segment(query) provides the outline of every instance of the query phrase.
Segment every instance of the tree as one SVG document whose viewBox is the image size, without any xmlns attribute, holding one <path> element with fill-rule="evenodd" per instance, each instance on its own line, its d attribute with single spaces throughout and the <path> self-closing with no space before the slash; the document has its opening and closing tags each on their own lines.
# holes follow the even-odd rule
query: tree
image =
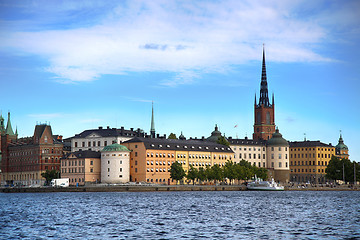
<svg viewBox="0 0 360 240">
<path fill-rule="evenodd" d="M 199 171 L 195 168 L 192 166 L 191 165 L 187 175 L 187 179 L 189 179 L 193 181 L 193 186 L 195 183 L 195 179 L 199 177 L 198 176 Z"/>
<path fill-rule="evenodd" d="M 224 167 L 223 173 L 224 171 L 224 177 L 229 179 L 231 185 L 233 179 L 236 179 L 236 169 L 235 164 L 231 161 L 227 161 Z"/>
<path fill-rule="evenodd" d="M 265 168 L 261 168 L 255 167 L 255 173 L 257 176 L 258 177 L 265 180 L 268 179 L 268 170 Z"/>
<path fill-rule="evenodd" d="M 198 170 L 198 174 L 197 178 L 200 182 L 201 184 L 201 182 L 206 180 L 207 178 L 206 174 L 206 170 L 202 167 L 201 166 Z"/>
<path fill-rule="evenodd" d="M 352 162 L 348 159 L 342 158 L 344 159 L 339 159 L 338 157 L 332 156 L 332 157 L 326 169 L 325 170 L 326 174 L 326 178 L 333 180 L 344 180 L 344 176 L 345 178 L 345 182 L 354 182 L 354 165 L 355 167 L 355 173 L 359 168 L 358 164 L 350 163 Z M 357 175 L 356 180 L 360 179 Z"/>
<path fill-rule="evenodd" d="M 186 175 L 186 174 L 183 168 L 182 169 L 182 165 L 179 162 L 175 161 L 171 166 L 170 171 L 170 175 L 173 180 L 179 181 L 183 179 Z"/>
<path fill-rule="evenodd" d="M 219 136 L 217 141 L 215 141 L 219 144 L 221 144 L 229 147 L 230 145 L 230 144 L 226 139 L 224 136 Z"/>
<path fill-rule="evenodd" d="M 41 173 L 41 176 L 46 179 L 46 185 L 49 185 L 51 181 L 59 176 L 59 171 L 53 170 L 46 170 L 45 172 Z"/>
<path fill-rule="evenodd" d="M 177 139 L 176 134 L 172 133 L 170 133 L 168 137 L 168 139 Z"/>
<path fill-rule="evenodd" d="M 224 173 L 223 175 L 223 170 L 218 164 L 214 164 L 211 168 L 212 178 L 215 182 L 216 184 L 216 181 L 222 181 L 223 179 Z"/>
</svg>

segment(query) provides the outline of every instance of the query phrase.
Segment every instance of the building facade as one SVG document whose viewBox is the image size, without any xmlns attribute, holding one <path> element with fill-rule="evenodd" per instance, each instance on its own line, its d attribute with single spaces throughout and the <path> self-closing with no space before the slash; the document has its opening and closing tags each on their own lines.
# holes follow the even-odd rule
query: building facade
<svg viewBox="0 0 360 240">
<path fill-rule="evenodd" d="M 348 147 L 346 145 L 345 146 L 341 133 L 339 138 L 338 143 L 335 148 L 335 152 L 336 156 L 342 159 L 342 158 L 349 159 Z"/>
<path fill-rule="evenodd" d="M 101 152 L 101 183 L 110 183 L 114 184 L 119 183 L 125 183 L 130 181 L 130 150 L 126 147 L 122 145 L 116 143 L 105 147 Z"/>
<path fill-rule="evenodd" d="M 335 147 L 330 144 L 326 144 L 319 141 L 308 141 L 294 142 L 290 142 L 290 178 L 292 182 L 303 183 L 313 183 L 313 184 L 326 182 L 325 175 L 325 170 L 332 156 L 336 154 Z"/>
<path fill-rule="evenodd" d="M 253 139 L 256 140 L 260 139 L 267 140 L 271 138 L 273 133 L 275 133 L 275 113 L 274 109 L 275 105 L 274 100 L 274 94 L 272 97 L 272 103 L 270 104 L 268 93 L 268 88 L 266 72 L 265 57 L 265 52 L 263 48 L 263 53 L 262 72 L 261 81 L 260 96 L 258 104 L 255 94 L 254 115 L 254 128 Z"/>
<path fill-rule="evenodd" d="M 267 168 L 267 157 L 266 146 L 265 141 L 260 139 L 256 140 L 249 139 L 246 137 L 243 139 L 234 139 L 230 137 L 226 140 L 228 140 L 230 144 L 230 148 L 234 151 L 234 155 L 233 162 L 238 163 L 242 160 L 245 160 L 249 162 L 253 165 L 258 167 Z"/>
<path fill-rule="evenodd" d="M 69 185 L 74 186 L 78 185 L 82 186 L 91 183 L 100 183 L 101 165 L 100 166 L 101 158 L 101 153 L 89 150 L 84 151 L 78 151 L 68 154 L 65 158 L 61 159 L 61 178 L 69 178 Z"/>
<path fill-rule="evenodd" d="M 101 151 L 105 147 L 112 144 L 116 143 L 120 144 L 135 137 L 144 137 L 144 131 L 140 129 L 135 130 L 132 128 L 129 130 L 127 130 L 122 127 L 120 129 L 112 128 L 108 127 L 106 128 L 100 127 L 97 129 L 86 130 L 79 134 L 78 134 L 71 138 L 71 151 L 74 152 L 81 150 L 83 151 L 88 150 L 97 151 Z"/>
<path fill-rule="evenodd" d="M 63 156 L 63 145 L 55 139 L 52 134 L 51 126 L 42 124 L 44 125 L 36 125 L 33 137 L 17 139 L 17 135 L 6 134 L 2 136 L 2 184 L 7 185 L 17 184 L 22 185 L 44 185 L 45 179 L 40 175 L 47 170 L 55 170 L 60 171 L 60 160 Z"/>
<path fill-rule="evenodd" d="M 234 153 L 229 147 L 208 141 L 196 140 L 153 138 L 135 138 L 124 143 L 123 144 L 131 151 L 130 156 L 130 173 L 131 177 L 130 181 L 163 184 L 175 184 L 177 183 L 170 178 L 170 169 L 172 164 L 176 161 L 180 163 L 185 171 L 189 170 L 190 166 L 197 168 L 211 166 L 215 164 L 222 166 L 229 160 L 233 160 Z"/>
</svg>

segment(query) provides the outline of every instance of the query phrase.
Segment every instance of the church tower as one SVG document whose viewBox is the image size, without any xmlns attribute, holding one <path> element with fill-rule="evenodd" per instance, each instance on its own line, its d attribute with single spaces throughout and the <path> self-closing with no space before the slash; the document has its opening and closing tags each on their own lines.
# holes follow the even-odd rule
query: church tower
<svg viewBox="0 0 360 240">
<path fill-rule="evenodd" d="M 268 93 L 268 88 L 266 72 L 265 57 L 265 52 L 263 47 L 262 73 L 261 77 L 261 81 L 260 96 L 258 104 L 255 94 L 254 115 L 255 115 L 253 139 L 256 140 L 261 139 L 266 140 L 270 139 L 275 131 L 274 99 L 274 95 L 272 95 L 272 103 L 270 104 Z"/>
</svg>

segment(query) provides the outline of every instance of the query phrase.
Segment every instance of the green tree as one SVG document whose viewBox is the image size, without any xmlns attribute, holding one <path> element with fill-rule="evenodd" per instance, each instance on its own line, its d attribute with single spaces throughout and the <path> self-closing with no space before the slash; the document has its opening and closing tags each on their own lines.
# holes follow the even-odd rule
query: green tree
<svg viewBox="0 0 360 240">
<path fill-rule="evenodd" d="M 190 168 L 187 174 L 187 179 L 192 180 L 193 182 L 193 186 L 195 183 L 195 179 L 199 178 L 198 177 L 199 171 L 195 168 L 192 166 L 190 166 Z"/>
<path fill-rule="evenodd" d="M 168 137 L 168 139 L 177 139 L 176 134 L 172 133 L 170 133 Z"/>
<path fill-rule="evenodd" d="M 268 170 L 265 168 L 261 168 L 255 167 L 255 173 L 257 176 L 258 177 L 264 180 L 267 180 L 268 178 Z"/>
<path fill-rule="evenodd" d="M 60 172 L 55 170 L 46 170 L 45 172 L 41 173 L 41 176 L 46 179 L 46 183 L 44 184 L 49 185 L 52 180 L 58 178 Z"/>
<path fill-rule="evenodd" d="M 226 139 L 224 136 L 219 136 L 217 141 L 215 141 L 219 144 L 225 145 L 229 147 L 230 145 L 230 144 Z"/>
<path fill-rule="evenodd" d="M 223 170 L 224 174 L 224 177 L 229 179 L 230 183 L 231 184 L 234 178 L 235 180 L 237 175 L 236 172 L 236 165 L 231 161 L 227 161 L 225 165 Z"/>
<path fill-rule="evenodd" d="M 206 170 L 202 167 L 201 166 L 198 170 L 198 174 L 197 178 L 200 182 L 201 184 L 201 182 L 206 180 L 207 178 L 206 174 Z"/>
<path fill-rule="evenodd" d="M 211 168 L 212 179 L 215 181 L 216 184 L 216 181 L 222 181 L 224 177 L 223 170 L 218 164 L 214 164 Z"/>
<path fill-rule="evenodd" d="M 183 179 L 186 175 L 186 174 L 183 168 L 182 169 L 182 165 L 179 162 L 175 161 L 171 166 L 170 171 L 170 175 L 173 180 L 179 181 Z"/>
<path fill-rule="evenodd" d="M 354 182 L 354 166 L 357 167 L 357 164 L 352 163 L 349 159 L 339 159 L 338 157 L 332 156 L 331 160 L 330 160 L 326 169 L 325 170 L 326 174 L 326 178 L 333 180 L 344 180 L 344 175 L 345 177 L 345 182 Z M 358 175 L 355 179 L 359 179 Z M 355 171 L 356 173 L 356 168 Z"/>
</svg>

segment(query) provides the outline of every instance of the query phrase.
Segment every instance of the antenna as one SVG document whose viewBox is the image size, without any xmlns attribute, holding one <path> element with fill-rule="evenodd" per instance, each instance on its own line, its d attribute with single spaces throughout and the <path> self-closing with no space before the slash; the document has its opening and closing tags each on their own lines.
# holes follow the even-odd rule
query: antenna
<svg viewBox="0 0 360 240">
<path fill-rule="evenodd" d="M 306 141 L 306 133 L 304 133 L 304 141 Z"/>
</svg>

